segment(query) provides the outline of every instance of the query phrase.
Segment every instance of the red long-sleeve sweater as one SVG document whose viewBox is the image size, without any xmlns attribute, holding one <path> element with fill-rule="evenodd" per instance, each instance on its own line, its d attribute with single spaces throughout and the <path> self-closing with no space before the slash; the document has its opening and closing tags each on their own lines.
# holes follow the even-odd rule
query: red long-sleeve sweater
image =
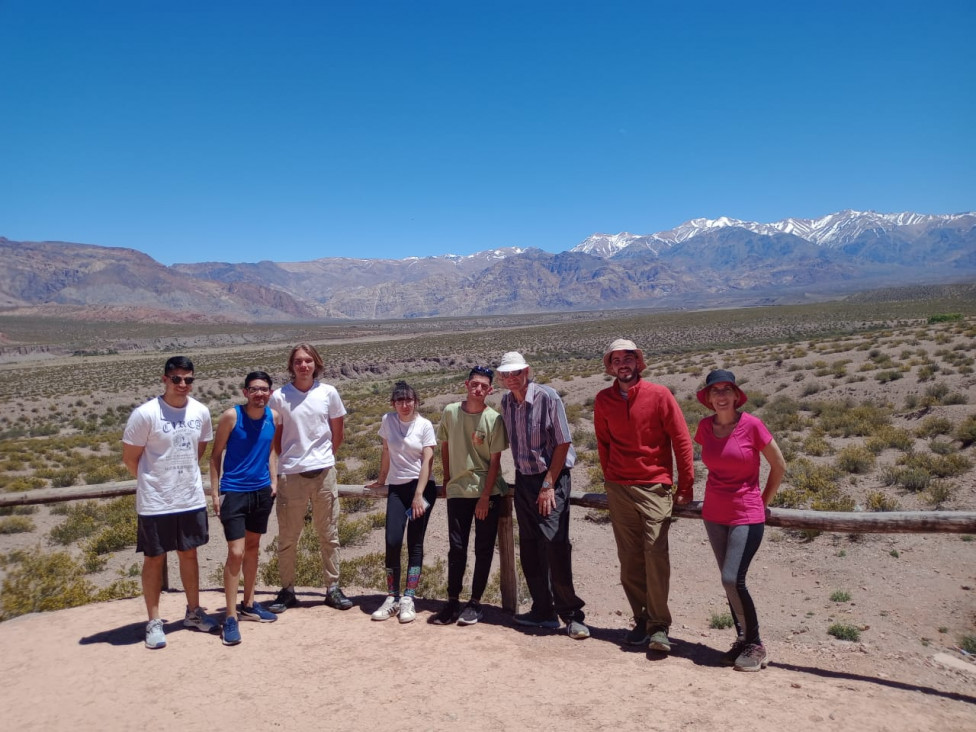
<svg viewBox="0 0 976 732">
<path fill-rule="evenodd" d="M 628 390 L 628 399 L 623 399 L 616 379 L 614 385 L 597 393 L 594 405 L 594 423 L 600 459 L 605 479 L 612 482 L 645 485 L 657 483 L 674 484 L 674 456 L 677 460 L 678 490 L 691 490 L 694 482 L 693 449 L 691 437 L 682 412 L 671 392 L 663 386 L 642 380 Z"/>
</svg>

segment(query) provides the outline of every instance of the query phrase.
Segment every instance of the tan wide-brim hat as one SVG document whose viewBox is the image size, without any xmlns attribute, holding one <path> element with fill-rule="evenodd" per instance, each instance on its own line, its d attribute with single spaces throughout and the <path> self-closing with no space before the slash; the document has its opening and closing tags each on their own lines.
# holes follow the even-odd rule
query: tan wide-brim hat
<svg viewBox="0 0 976 732">
<path fill-rule="evenodd" d="M 625 339 L 616 339 L 610 343 L 605 352 L 603 358 L 606 373 L 610 375 L 614 375 L 610 366 L 611 356 L 614 351 L 631 351 L 635 353 L 638 361 L 637 369 L 638 373 L 643 372 L 646 366 L 642 350 L 638 348 L 633 341 Z"/>
</svg>

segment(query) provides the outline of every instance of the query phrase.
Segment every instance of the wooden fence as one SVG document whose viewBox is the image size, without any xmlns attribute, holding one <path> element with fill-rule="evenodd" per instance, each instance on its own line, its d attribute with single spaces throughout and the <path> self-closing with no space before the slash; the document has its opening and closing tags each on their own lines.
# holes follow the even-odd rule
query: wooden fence
<svg viewBox="0 0 976 732">
<path fill-rule="evenodd" d="M 927 511 L 911 512 L 829 512 L 776 508 L 770 508 L 767 514 L 766 525 L 803 530 L 815 530 L 848 533 L 945 533 L 976 534 L 976 512 Z M 136 480 L 115 483 L 43 489 L 16 493 L 0 494 L 0 507 L 57 503 L 76 500 L 110 498 L 135 494 Z M 510 493 L 503 506 L 499 523 L 498 544 L 502 606 L 513 613 L 518 605 L 513 516 L 513 504 Z M 571 494 L 571 504 L 588 508 L 607 509 L 607 502 L 605 494 L 575 492 Z M 362 486 L 338 485 L 340 497 L 386 498 L 387 488 L 368 489 Z M 701 520 L 701 501 L 694 501 L 686 505 L 674 507 L 673 516 Z M 444 487 L 439 486 L 439 496 L 444 497 Z"/>
</svg>

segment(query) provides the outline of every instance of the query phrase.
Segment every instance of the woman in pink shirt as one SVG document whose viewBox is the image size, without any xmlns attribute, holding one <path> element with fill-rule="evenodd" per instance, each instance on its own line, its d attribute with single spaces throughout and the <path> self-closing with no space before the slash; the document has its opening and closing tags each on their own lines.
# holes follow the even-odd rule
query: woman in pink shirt
<svg viewBox="0 0 976 732">
<path fill-rule="evenodd" d="M 768 665 L 768 654 L 760 638 L 756 607 L 746 586 L 746 574 L 763 538 L 766 508 L 778 489 L 785 472 L 785 462 L 779 447 L 762 421 L 750 414 L 738 411 L 747 402 L 747 396 L 736 384 L 734 373 L 726 370 L 714 370 L 708 374 L 704 387 L 697 394 L 698 401 L 716 413 L 699 422 L 694 441 L 702 446 L 701 457 L 708 470 L 702 516 L 708 537 L 717 560 L 738 636 L 724 660 L 740 671 L 757 671 Z M 769 462 L 770 470 L 764 489 L 760 490 L 760 454 Z"/>
</svg>

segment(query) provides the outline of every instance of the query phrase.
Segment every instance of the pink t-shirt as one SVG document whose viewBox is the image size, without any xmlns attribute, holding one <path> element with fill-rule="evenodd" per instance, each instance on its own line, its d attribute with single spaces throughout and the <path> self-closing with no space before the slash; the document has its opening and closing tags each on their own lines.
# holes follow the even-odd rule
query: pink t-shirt
<svg viewBox="0 0 976 732">
<path fill-rule="evenodd" d="M 743 413 L 730 436 L 720 439 L 715 437 L 712 430 L 715 415 L 702 419 L 698 426 L 694 440 L 702 446 L 701 457 L 708 470 L 702 516 L 704 520 L 725 525 L 736 525 L 762 523 L 765 519 L 765 510 L 759 485 L 761 450 L 774 438 L 761 420 L 747 413 Z"/>
</svg>

